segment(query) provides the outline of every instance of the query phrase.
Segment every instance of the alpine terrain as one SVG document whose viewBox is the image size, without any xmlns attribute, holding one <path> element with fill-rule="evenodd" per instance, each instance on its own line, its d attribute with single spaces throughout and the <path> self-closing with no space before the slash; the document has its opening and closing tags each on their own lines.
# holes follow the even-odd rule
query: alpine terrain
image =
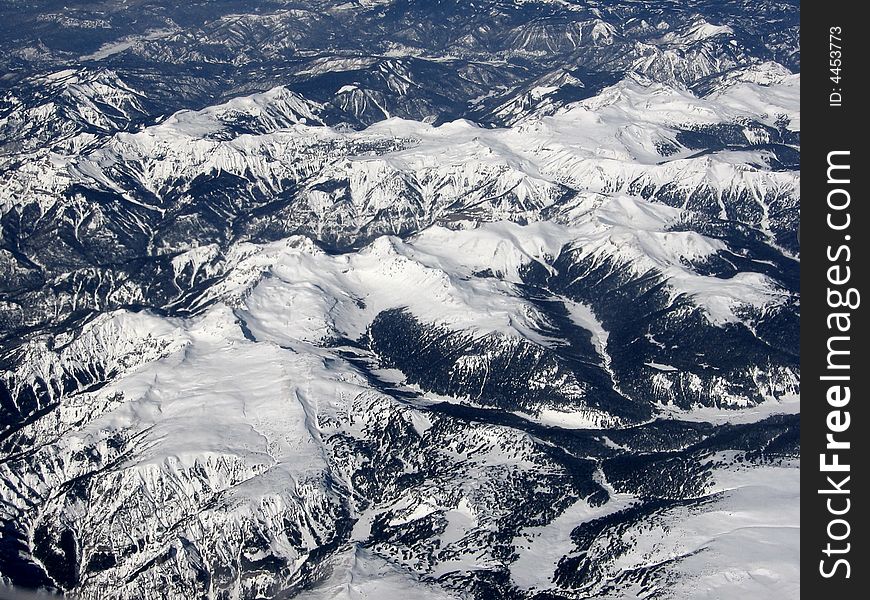
<svg viewBox="0 0 870 600">
<path fill-rule="evenodd" d="M 797 0 L 208 0 L 172 3 L 165 0 L 1 0 L 0 5 L 0 589 L 35 590 L 87 600 L 399 599 L 444 600 L 788 600 L 798 597 L 800 63 Z"/>
</svg>

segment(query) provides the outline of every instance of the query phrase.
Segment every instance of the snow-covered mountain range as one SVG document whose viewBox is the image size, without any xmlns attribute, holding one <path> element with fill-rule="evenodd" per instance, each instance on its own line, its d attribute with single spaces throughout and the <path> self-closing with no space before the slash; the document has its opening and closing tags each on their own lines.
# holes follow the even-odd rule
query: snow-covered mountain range
<svg viewBox="0 0 870 600">
<path fill-rule="evenodd" d="M 9 3 L 1 8 L 0 164 L 0 584 L 95 599 L 399 598 L 466 599 L 794 598 L 798 591 L 800 73 L 796 7 L 788 3 L 534 0 L 416 1 L 208 2 L 182 7 L 150 0 L 63 8 L 59 2 Z"/>
</svg>

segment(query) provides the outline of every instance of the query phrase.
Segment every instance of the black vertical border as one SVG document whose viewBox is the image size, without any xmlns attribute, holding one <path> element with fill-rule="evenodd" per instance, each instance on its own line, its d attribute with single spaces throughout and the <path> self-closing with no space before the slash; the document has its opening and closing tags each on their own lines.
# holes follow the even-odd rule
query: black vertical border
<svg viewBox="0 0 870 600">
<path fill-rule="evenodd" d="M 870 416 L 865 408 L 870 367 L 864 303 L 870 302 L 870 296 L 864 296 L 870 232 L 864 183 L 870 171 L 861 132 L 867 129 L 867 118 L 860 113 L 870 111 L 870 95 L 864 91 L 867 74 L 866 49 L 870 39 L 867 23 L 857 15 L 862 3 L 807 1 L 801 8 L 801 291 L 801 587 L 805 599 L 849 600 L 867 597 L 870 581 L 870 568 L 865 550 L 869 542 L 866 526 L 868 472 L 866 466 L 870 449 Z M 850 427 L 836 439 L 851 442 L 850 450 L 839 452 L 841 462 L 850 464 L 850 481 L 844 487 L 849 489 L 850 509 L 842 518 L 849 522 L 849 538 L 839 542 L 828 539 L 828 524 L 837 517 L 828 513 L 827 498 L 834 498 L 834 508 L 842 508 L 846 496 L 818 493 L 829 486 L 827 475 L 842 480 L 838 473 L 822 473 L 819 456 L 826 451 L 827 420 L 830 409 L 826 395 L 831 382 L 819 380 L 827 373 L 828 337 L 838 333 L 828 331 L 828 314 L 842 310 L 828 307 L 828 289 L 829 247 L 832 252 L 845 243 L 851 247 L 851 262 L 837 261 L 851 267 L 851 282 L 839 288 L 856 287 L 862 293 L 861 306 L 851 312 L 850 351 L 850 403 L 839 410 L 849 410 Z M 846 188 L 850 195 L 850 228 L 846 231 L 833 231 L 828 225 L 828 192 L 835 187 Z M 846 185 L 829 185 L 827 173 L 829 152 L 849 150 L 850 182 Z M 835 27 L 842 28 L 841 82 L 832 81 L 830 34 Z M 852 569 L 847 579 L 843 565 L 828 579 L 821 575 L 820 561 L 824 559 L 829 570 L 837 558 L 846 558 Z M 850 544 L 848 554 L 826 556 L 824 552 L 830 540 L 834 547 Z M 832 106 L 830 94 L 836 91 L 843 95 L 841 106 Z M 839 537 L 846 529 L 840 522 L 832 530 Z"/>
</svg>

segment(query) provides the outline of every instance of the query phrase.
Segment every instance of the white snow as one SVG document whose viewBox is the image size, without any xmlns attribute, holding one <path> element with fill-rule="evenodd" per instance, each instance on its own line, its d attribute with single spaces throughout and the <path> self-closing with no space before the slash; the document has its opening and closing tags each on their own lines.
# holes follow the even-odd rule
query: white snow
<svg viewBox="0 0 870 600">
<path fill-rule="evenodd" d="M 574 548 L 570 535 L 574 528 L 581 524 L 622 510 L 632 505 L 636 500 L 630 495 L 616 493 L 610 488 L 611 500 L 600 506 L 592 506 L 584 500 L 580 500 L 568 508 L 545 526 L 525 528 L 513 541 L 519 557 L 510 565 L 511 580 L 522 590 L 547 589 L 552 582 L 559 562 L 563 557 L 573 552 Z"/>
<path fill-rule="evenodd" d="M 669 372 L 674 372 L 680 370 L 675 367 L 671 365 L 664 364 L 652 362 L 646 362 L 645 365 L 660 371 Z"/>
<path fill-rule="evenodd" d="M 311 403 L 328 399 L 342 393 L 342 386 L 338 386 L 316 356 L 301 357 L 271 344 L 255 344 L 245 340 L 231 312 L 219 306 L 191 324 L 187 330 L 189 343 L 180 350 L 145 366 L 135 373 L 106 387 L 102 394 L 122 393 L 127 401 L 114 410 L 94 420 L 77 434 L 83 438 L 100 436 L 102 431 L 122 429 L 144 431 L 147 453 L 128 460 L 128 466 L 142 466 L 172 460 L 188 467 L 207 456 L 230 456 L 244 460 L 249 465 L 287 469 L 300 475 L 325 468 L 318 431 L 311 421 Z"/>
<path fill-rule="evenodd" d="M 392 237 L 381 237 L 358 253 L 333 256 L 319 250 L 303 238 L 291 238 L 244 252 L 235 269 L 238 276 L 216 286 L 212 292 L 216 295 L 232 292 L 244 297 L 241 313 L 256 336 L 285 346 L 295 340 L 316 342 L 330 335 L 340 335 L 353 339 L 362 335 L 377 314 L 390 309 L 405 309 L 422 321 L 481 334 L 496 333 L 545 342 L 544 338 L 533 329 L 540 318 L 532 305 L 517 297 L 510 283 L 494 279 L 472 278 L 433 266 L 441 264 L 439 256 L 423 253 L 412 244 Z"/>
<path fill-rule="evenodd" d="M 773 125 L 781 115 L 788 118 L 788 130 L 800 131 L 800 74 L 781 75 L 780 81 L 771 81 L 773 74 L 766 79 L 761 75 L 752 78 L 746 77 L 749 81 L 738 80 L 724 89 L 713 93 L 708 97 L 727 109 L 736 113 L 753 114 L 763 122 Z"/>
<path fill-rule="evenodd" d="M 603 359 L 605 366 L 609 368 L 610 358 L 607 352 L 607 343 L 609 334 L 595 315 L 592 309 L 588 305 L 575 301 L 565 300 L 565 304 L 569 311 L 571 317 L 574 322 L 588 331 L 592 334 L 592 342 L 598 353 Z"/>
<path fill-rule="evenodd" d="M 729 36 L 734 35 L 734 31 L 729 26 L 719 25 L 714 25 L 702 19 L 700 19 L 684 30 L 680 31 L 672 31 L 664 35 L 662 40 L 667 43 L 682 46 L 688 43 L 700 41 L 719 36 Z"/>
<path fill-rule="evenodd" d="M 675 583 L 669 591 L 670 597 L 681 600 L 742 600 L 746 598 L 763 598 L 771 600 L 791 600 L 800 596 L 800 521 L 799 470 L 795 465 L 790 467 L 759 467 L 745 470 L 719 471 L 714 475 L 719 489 L 726 490 L 722 499 L 716 502 L 712 509 L 684 516 L 668 534 L 668 539 L 676 539 L 687 549 L 702 549 L 699 553 L 684 558 L 675 565 Z"/>
<path fill-rule="evenodd" d="M 736 424 L 756 422 L 778 414 L 800 414 L 800 395 L 791 394 L 779 399 L 768 398 L 765 402 L 754 406 L 747 406 L 737 410 L 727 408 L 723 409 L 711 407 L 693 407 L 689 412 L 673 406 L 663 406 L 657 407 L 669 418 L 698 422 L 707 422 L 717 424 L 732 423 Z"/>
<path fill-rule="evenodd" d="M 79 61 L 88 61 L 90 60 L 99 61 L 132 48 L 143 41 L 150 41 L 160 39 L 168 36 L 180 30 L 176 29 L 155 29 L 149 30 L 140 35 L 127 36 L 115 41 L 105 43 L 96 51 L 90 54 L 80 56 Z"/>
<path fill-rule="evenodd" d="M 331 573 L 327 578 L 310 589 L 302 592 L 296 597 L 303 600 L 458 600 L 459 596 L 438 587 L 420 582 L 415 575 L 379 557 L 370 551 L 360 547 L 352 547 L 331 559 Z"/>
<path fill-rule="evenodd" d="M 542 410 L 538 416 L 534 417 L 522 415 L 529 419 L 547 425 L 556 426 L 571 429 L 593 429 L 610 426 L 612 421 L 603 411 L 595 411 L 591 410 L 579 411 L 566 411 L 546 408 Z"/>
</svg>

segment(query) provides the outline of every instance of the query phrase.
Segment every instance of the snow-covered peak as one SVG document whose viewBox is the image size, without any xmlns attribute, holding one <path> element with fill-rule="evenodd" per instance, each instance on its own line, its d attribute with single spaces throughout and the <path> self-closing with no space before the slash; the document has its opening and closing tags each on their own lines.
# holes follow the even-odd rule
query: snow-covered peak
<svg viewBox="0 0 870 600">
<path fill-rule="evenodd" d="M 680 45 L 684 45 L 692 42 L 696 42 L 720 36 L 734 36 L 734 31 L 730 26 L 724 25 L 715 25 L 710 23 L 702 18 L 693 22 L 678 30 L 671 30 L 662 37 L 662 41 L 669 44 Z"/>
<path fill-rule="evenodd" d="M 306 99 L 282 86 L 267 91 L 247 96 L 236 97 L 222 104 L 195 111 L 179 111 L 168 118 L 159 125 L 160 130 L 170 130 L 175 133 L 194 138 L 212 136 L 224 130 L 231 134 L 235 131 L 265 133 L 298 124 L 323 125 L 318 115 L 323 107 L 319 104 Z"/>
<path fill-rule="evenodd" d="M 753 115 L 762 122 L 775 125 L 784 123 L 790 131 L 800 131 L 800 73 L 793 74 L 775 63 L 765 63 L 757 67 L 740 70 L 725 75 L 713 84 L 705 97 L 736 112 Z"/>
<path fill-rule="evenodd" d="M 570 116 L 577 111 L 588 111 L 609 119 L 615 126 L 620 120 L 624 125 L 644 123 L 668 127 L 731 123 L 743 119 L 756 119 L 768 122 L 771 109 L 783 113 L 796 113 L 795 90 L 799 88 L 799 77 L 775 68 L 737 73 L 713 93 L 701 98 L 685 88 L 671 86 L 634 74 L 605 89 L 595 97 L 569 105 L 557 113 L 556 117 L 563 115 Z M 733 88 L 758 90 L 763 86 L 765 91 L 756 93 L 769 96 L 765 107 L 750 95 L 728 90 Z"/>
</svg>

